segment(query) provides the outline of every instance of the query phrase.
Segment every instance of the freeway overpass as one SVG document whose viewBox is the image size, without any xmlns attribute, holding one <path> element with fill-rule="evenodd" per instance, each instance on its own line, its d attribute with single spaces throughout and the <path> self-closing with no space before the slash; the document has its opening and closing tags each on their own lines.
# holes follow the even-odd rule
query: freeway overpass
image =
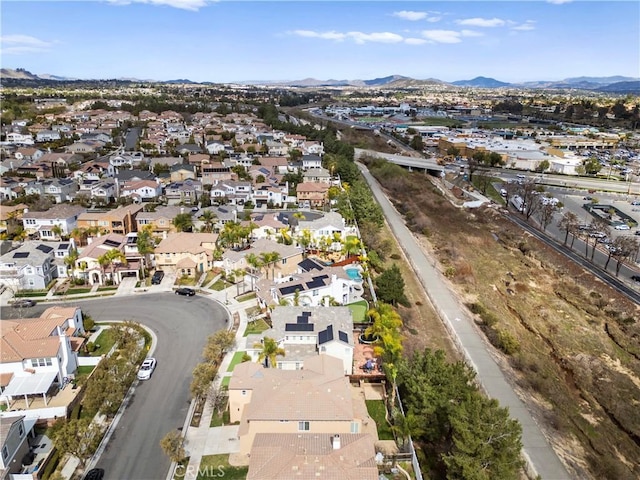
<svg viewBox="0 0 640 480">
<path fill-rule="evenodd" d="M 435 159 L 410 157 L 399 155 L 379 152 L 372 150 L 361 149 L 355 148 L 355 159 L 359 159 L 364 155 L 368 155 L 374 157 L 382 158 L 390 162 L 404 167 L 408 167 L 412 169 L 425 170 L 431 172 L 444 172 L 444 167 L 438 164 Z"/>
</svg>

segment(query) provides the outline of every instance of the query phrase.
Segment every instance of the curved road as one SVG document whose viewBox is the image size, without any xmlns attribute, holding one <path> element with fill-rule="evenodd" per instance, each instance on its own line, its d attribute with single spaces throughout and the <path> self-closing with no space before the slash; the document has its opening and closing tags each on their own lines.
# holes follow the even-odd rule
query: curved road
<svg viewBox="0 0 640 480">
<path fill-rule="evenodd" d="M 165 478 L 171 463 L 158 444 L 169 430 L 183 427 L 190 404 L 189 389 L 192 370 L 199 361 L 208 336 L 225 327 L 228 316 L 224 307 L 199 295 L 192 297 L 184 297 L 169 293 L 162 293 L 125 297 L 65 302 L 65 305 L 78 306 L 96 321 L 132 320 L 143 324 L 155 333 L 157 340 L 154 356 L 159 363 L 150 380 L 138 383 L 133 395 L 97 465 L 105 470 L 105 480 L 156 480 Z M 40 304 L 29 310 L 29 316 L 36 316 L 53 304 Z M 19 313 L 11 309 L 4 309 L 3 314 L 14 315 Z"/>
<path fill-rule="evenodd" d="M 455 337 L 454 339 L 464 354 L 467 361 L 477 373 L 477 379 L 486 393 L 500 402 L 501 406 L 509 408 L 510 415 L 518 420 L 522 426 L 523 451 L 535 473 L 545 480 L 567 480 L 571 478 L 564 466 L 549 444 L 525 405 L 518 397 L 500 369 L 487 350 L 487 346 L 481 334 L 461 307 L 458 301 L 442 281 L 439 273 L 429 260 L 398 213 L 382 191 L 378 183 L 363 165 L 357 164 L 379 203 L 392 230 L 410 262 L 417 276 L 446 326 Z"/>
</svg>

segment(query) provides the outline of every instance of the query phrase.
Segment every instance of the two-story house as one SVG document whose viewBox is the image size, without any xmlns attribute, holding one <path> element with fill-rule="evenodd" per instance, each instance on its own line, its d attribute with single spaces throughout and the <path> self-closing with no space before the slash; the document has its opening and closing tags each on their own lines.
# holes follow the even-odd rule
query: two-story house
<svg viewBox="0 0 640 480">
<path fill-rule="evenodd" d="M 177 233 L 169 233 L 165 239 L 156 247 L 155 252 L 156 268 L 165 271 L 174 272 L 179 276 L 197 277 L 200 274 L 212 268 L 214 258 L 213 254 L 216 248 L 216 241 L 219 235 L 211 233 L 199 233 L 179 232 Z"/>
<path fill-rule="evenodd" d="M 141 231 L 145 228 L 150 227 L 153 235 L 160 238 L 166 238 L 169 233 L 175 233 L 177 230 L 173 224 L 173 220 L 179 213 L 184 213 L 184 208 L 177 206 L 159 206 L 152 212 L 141 212 L 136 216 L 137 230 Z"/>
<path fill-rule="evenodd" d="M 31 184 L 26 188 L 26 194 L 36 194 L 49 196 L 53 198 L 56 203 L 63 203 L 72 200 L 79 188 L 78 184 L 73 179 L 63 178 L 52 178 L 38 181 Z"/>
<path fill-rule="evenodd" d="M 288 278 L 293 273 L 297 271 L 297 265 L 303 258 L 303 251 L 300 247 L 278 243 L 274 240 L 264 239 L 258 239 L 250 244 L 249 248 L 241 251 L 227 250 L 222 255 L 222 259 L 218 266 L 222 267 L 228 274 L 234 270 L 244 269 L 255 279 L 262 278 L 263 274 L 268 279 L 277 279 Z M 259 258 L 265 255 L 276 253 L 278 258 L 267 265 L 263 265 L 261 269 L 257 269 L 247 263 L 246 258 L 248 255 L 252 254 Z"/>
<path fill-rule="evenodd" d="M 296 192 L 298 202 L 304 206 L 319 207 L 323 207 L 328 199 L 328 192 L 330 185 L 326 183 L 306 182 L 302 182 L 297 185 Z"/>
<path fill-rule="evenodd" d="M 25 211 L 22 215 L 22 221 L 25 232 L 29 235 L 38 235 L 41 240 L 59 240 L 61 236 L 68 237 L 77 225 L 77 221 L 80 214 L 87 210 L 81 206 L 64 203 L 55 205 L 45 212 Z M 59 232 L 55 231 L 59 228 Z"/>
<path fill-rule="evenodd" d="M 49 142 L 59 140 L 61 139 L 61 134 L 59 130 L 40 130 L 36 135 L 36 142 Z"/>
<path fill-rule="evenodd" d="M 120 189 L 120 197 L 131 197 L 137 202 L 145 202 L 156 201 L 162 194 L 162 187 L 159 181 L 155 180 L 141 180 L 137 181 L 126 182 Z"/>
<path fill-rule="evenodd" d="M 46 309 L 39 318 L 16 320 L 3 320 L 0 324 L 0 373 L 11 378 L 0 395 L 0 399 L 4 400 L 10 408 L 28 407 L 34 396 L 42 396 L 46 406 L 48 394 L 53 383 L 62 386 L 75 375 L 78 365 L 78 352 L 85 340 L 81 309 L 77 307 L 56 307 Z"/>
<path fill-rule="evenodd" d="M 219 198 L 225 198 L 231 205 L 242 205 L 251 199 L 253 188 L 251 182 L 243 181 L 221 181 L 223 182 L 218 182 L 212 186 L 210 194 L 212 200 Z"/>
<path fill-rule="evenodd" d="M 216 162 L 202 165 L 201 170 L 201 180 L 204 185 L 213 185 L 219 182 L 231 181 L 232 177 L 232 173 L 231 168 L 225 165 L 220 162 Z"/>
<path fill-rule="evenodd" d="M 113 210 L 103 211 L 96 211 L 92 210 L 79 214 L 77 221 L 77 227 L 86 230 L 90 230 L 97 229 L 103 233 L 113 233 L 121 235 L 125 235 L 136 230 L 136 216 L 143 210 L 143 206 L 138 204 L 133 204 L 120 207 Z"/>
<path fill-rule="evenodd" d="M 55 264 L 55 254 L 58 244 L 52 242 L 26 241 L 19 247 L 0 256 L 0 282 L 16 291 L 21 290 L 28 290 L 45 289 L 58 275 L 58 270 Z"/>
<path fill-rule="evenodd" d="M 361 433 L 364 422 L 370 422 L 363 399 L 358 396 L 352 395 L 348 377 L 344 375 L 343 361 L 330 355 L 316 355 L 304 360 L 304 370 L 284 370 L 273 368 L 266 368 L 261 364 L 250 362 L 241 363 L 235 367 L 229 385 L 229 406 L 231 423 L 239 421 L 240 455 L 248 455 L 256 435 L 266 433 L 295 434 L 338 434 Z"/>
<path fill-rule="evenodd" d="M 314 168 L 316 167 L 307 169 L 303 173 L 303 182 L 309 182 L 322 183 L 331 184 L 331 175 L 329 171 L 323 168 Z"/>
<path fill-rule="evenodd" d="M 322 158 L 318 155 L 303 155 L 301 160 L 302 164 L 302 169 L 307 170 L 313 168 L 322 168 Z"/>
<path fill-rule="evenodd" d="M 30 446 L 27 439 L 35 423 L 34 421 L 29 421 L 27 426 L 25 419 L 25 415 L 18 415 L 16 416 L 4 416 L 0 417 L 0 478 L 5 479 L 10 479 L 13 474 L 20 473 L 22 466 L 21 460 L 30 452 Z"/>
<path fill-rule="evenodd" d="M 346 306 L 334 307 L 324 306 L 314 307 L 292 306 L 278 306 L 271 312 L 271 319 L 272 327 L 258 335 L 247 337 L 247 345 L 258 345 L 265 338 L 272 338 L 277 342 L 278 346 L 284 349 L 286 355 L 277 358 L 276 368 L 287 370 L 299 370 L 304 368 L 305 359 L 320 354 L 326 354 L 338 358 L 342 361 L 345 376 L 353 373 L 353 354 L 354 350 L 353 323 L 351 310 Z M 247 350 L 253 361 L 257 361 L 261 349 L 253 347 Z"/>
<path fill-rule="evenodd" d="M 184 181 L 173 182 L 166 186 L 164 194 L 169 204 L 173 204 L 174 205 L 180 203 L 190 205 L 197 205 L 202 194 L 203 189 L 200 181 L 189 179 Z"/>
</svg>

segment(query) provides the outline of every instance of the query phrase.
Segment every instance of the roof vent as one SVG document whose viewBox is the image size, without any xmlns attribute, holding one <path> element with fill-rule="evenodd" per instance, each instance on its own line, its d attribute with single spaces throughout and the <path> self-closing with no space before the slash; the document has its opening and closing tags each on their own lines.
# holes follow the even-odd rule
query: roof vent
<svg viewBox="0 0 640 480">
<path fill-rule="evenodd" d="M 341 447 L 341 441 L 340 436 L 336 434 L 336 435 L 333 436 L 332 441 L 333 449 L 335 450 L 339 450 Z"/>
</svg>

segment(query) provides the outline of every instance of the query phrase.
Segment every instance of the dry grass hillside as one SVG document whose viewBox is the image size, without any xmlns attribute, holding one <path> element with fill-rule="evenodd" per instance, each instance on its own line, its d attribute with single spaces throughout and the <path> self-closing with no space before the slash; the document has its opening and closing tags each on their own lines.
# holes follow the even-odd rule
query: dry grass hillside
<svg viewBox="0 0 640 480">
<path fill-rule="evenodd" d="M 545 429 L 555 449 L 578 479 L 640 479 L 640 307 L 616 292 L 579 267 L 513 225 L 495 208 L 466 211 L 454 206 L 421 174 L 410 174 L 400 170 L 390 172 L 388 164 L 383 171 L 370 166 L 400 212 L 404 214 L 408 224 L 422 240 L 424 245 L 439 261 L 442 270 L 495 348 L 496 357 L 509 373 L 513 383 Z"/>
</svg>

